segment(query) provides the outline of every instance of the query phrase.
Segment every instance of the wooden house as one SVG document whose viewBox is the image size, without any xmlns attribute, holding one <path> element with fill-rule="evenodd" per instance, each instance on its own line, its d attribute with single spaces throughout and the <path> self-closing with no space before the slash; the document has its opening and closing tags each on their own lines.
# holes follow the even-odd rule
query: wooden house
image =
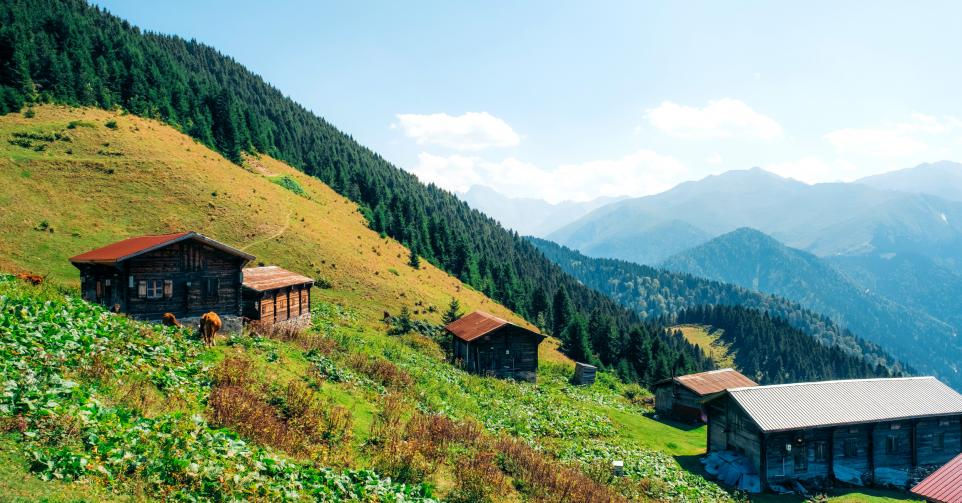
<svg viewBox="0 0 962 503">
<path fill-rule="evenodd" d="M 502 378 L 510 378 L 535 382 L 538 365 L 538 347 L 545 337 L 538 333 L 483 312 L 476 311 L 448 324 L 445 328 L 451 335 L 452 359 L 470 372 Z"/>
<path fill-rule="evenodd" d="M 143 236 L 126 239 L 70 258 L 71 263 L 80 270 L 82 295 L 84 299 L 101 304 L 139 319 L 160 320 L 163 314 L 169 312 L 180 318 L 197 317 L 211 310 L 222 316 L 239 318 L 241 311 L 242 268 L 255 257 L 195 232 L 182 232 L 173 234 Z"/>
<path fill-rule="evenodd" d="M 910 490 L 912 493 L 923 498 L 927 501 L 933 503 L 962 503 L 962 453 L 932 473 Z"/>
<path fill-rule="evenodd" d="M 300 326 L 309 325 L 311 317 L 311 289 L 315 281 L 305 276 L 274 266 L 247 268 L 243 270 L 243 316 L 252 322 L 264 325 L 271 325 L 280 323 Z"/>
<path fill-rule="evenodd" d="M 716 370 L 680 376 L 660 381 L 653 386 L 656 412 L 661 416 L 685 422 L 704 422 L 706 418 L 704 410 L 704 403 L 729 388 L 757 386 L 755 382 L 732 368 Z"/>
<path fill-rule="evenodd" d="M 778 490 L 795 488 L 818 489 L 840 483 L 850 486 L 880 486 L 905 488 L 922 474 L 949 461 L 962 451 L 962 395 L 932 377 L 847 380 L 776 385 L 730 389 L 708 402 L 708 451 L 733 453 L 745 458 L 746 464 L 756 471 L 761 487 Z"/>
</svg>

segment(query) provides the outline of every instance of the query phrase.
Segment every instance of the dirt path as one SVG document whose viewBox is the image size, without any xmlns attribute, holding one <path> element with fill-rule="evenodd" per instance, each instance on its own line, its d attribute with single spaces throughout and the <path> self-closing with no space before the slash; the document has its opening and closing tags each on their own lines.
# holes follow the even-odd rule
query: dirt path
<svg viewBox="0 0 962 503">
<path fill-rule="evenodd" d="M 240 251 L 245 251 L 257 245 L 277 238 L 281 236 L 290 228 L 292 215 L 293 215 L 293 210 L 290 210 L 285 220 L 285 224 L 278 232 L 264 238 L 257 240 L 246 245 L 240 248 Z"/>
</svg>

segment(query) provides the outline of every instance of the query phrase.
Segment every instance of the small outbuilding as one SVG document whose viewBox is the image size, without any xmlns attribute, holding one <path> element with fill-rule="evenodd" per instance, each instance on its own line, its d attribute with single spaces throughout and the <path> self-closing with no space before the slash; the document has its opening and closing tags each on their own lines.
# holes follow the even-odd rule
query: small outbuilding
<svg viewBox="0 0 962 503">
<path fill-rule="evenodd" d="M 264 325 L 284 324 L 296 326 L 305 326 L 311 323 L 311 289 L 314 283 L 314 279 L 274 266 L 261 267 L 247 268 L 243 269 L 243 316 L 253 323 Z"/>
<path fill-rule="evenodd" d="M 541 334 L 481 311 L 475 311 L 449 324 L 445 328 L 451 335 L 452 360 L 468 371 L 479 374 L 535 382 L 538 365 L 538 347 L 545 337 Z"/>
<path fill-rule="evenodd" d="M 80 270 L 82 298 L 138 319 L 158 321 L 168 311 L 184 321 L 210 311 L 218 313 L 227 324 L 239 323 L 241 312 L 242 269 L 254 256 L 195 232 L 181 232 L 172 234 L 140 236 L 119 241 L 75 256 L 68 260 Z"/>
<path fill-rule="evenodd" d="M 818 490 L 841 483 L 850 486 L 880 486 L 906 489 L 915 480 L 948 462 L 962 452 L 962 395 L 933 377 L 912 377 L 846 380 L 773 385 L 730 389 L 706 403 L 709 455 L 739 456 L 752 477 L 758 477 L 761 487 L 777 491 Z"/>
<path fill-rule="evenodd" d="M 757 386 L 755 382 L 734 369 L 727 368 L 711 371 L 674 377 L 657 382 L 653 387 L 655 398 L 655 409 L 659 415 L 685 422 L 706 422 L 704 403 L 730 388 Z"/>
<path fill-rule="evenodd" d="M 917 485 L 911 489 L 912 493 L 923 498 L 927 501 L 933 503 L 962 503 L 962 453 L 928 476 Z"/>
</svg>

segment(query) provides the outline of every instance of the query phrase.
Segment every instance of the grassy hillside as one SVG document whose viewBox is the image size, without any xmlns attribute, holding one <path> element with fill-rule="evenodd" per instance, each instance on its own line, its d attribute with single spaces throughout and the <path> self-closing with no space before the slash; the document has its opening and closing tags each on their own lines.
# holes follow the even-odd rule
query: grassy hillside
<svg viewBox="0 0 962 503">
<path fill-rule="evenodd" d="M 718 487 L 683 471 L 670 456 L 694 456 L 703 450 L 704 429 L 684 430 L 646 418 L 645 391 L 603 374 L 599 386 L 586 390 L 569 386 L 570 362 L 550 342 L 542 348 L 542 377 L 536 386 L 468 376 L 444 363 L 435 334 L 388 337 L 381 315 L 408 307 L 417 319 L 436 324 L 450 297 L 457 297 L 465 309 L 481 308 L 524 324 L 516 315 L 424 262 L 418 271 L 408 266 L 408 250 L 368 229 L 356 207 L 321 183 L 267 157 L 249 158 L 242 169 L 170 128 L 150 120 L 97 110 L 48 106 L 34 108 L 34 116 L 8 115 L 0 119 L 0 203 L 17 211 L 0 213 L 0 267 L 11 272 L 28 271 L 46 275 L 51 286 L 37 291 L 6 281 L 0 291 L 6 316 L 3 333 L 24 337 L 41 299 L 54 301 L 54 325 L 75 331 L 81 317 L 100 321 L 79 327 L 109 339 L 105 345 L 118 348 L 106 371 L 98 360 L 74 353 L 62 368 L 86 390 L 68 406 L 85 409 L 84 395 L 123 409 L 145 420 L 183 421 L 182 415 L 199 413 L 214 426 L 227 426 L 249 440 L 297 459 L 312 458 L 326 466 L 355 469 L 374 468 L 399 480 L 431 484 L 437 494 L 448 495 L 462 485 L 450 459 L 422 459 L 436 454 L 395 452 L 400 438 L 386 438 L 387 431 L 407 435 L 402 427 L 423 413 L 481 426 L 486 436 L 458 449 L 490 450 L 493 442 L 525 441 L 514 448 L 520 456 L 533 456 L 522 445 L 534 445 L 548 453 L 534 456 L 561 471 L 571 462 L 578 472 L 609 463 L 612 457 L 624 458 L 632 476 L 618 483 L 615 493 L 638 498 L 662 495 L 684 500 L 728 498 Z M 186 334 L 164 340 L 161 354 L 180 353 L 179 366 L 148 359 L 132 370 L 122 365 L 135 333 L 154 333 L 159 329 L 118 324 L 100 310 L 63 297 L 58 288 L 76 286 L 78 276 L 66 257 L 131 234 L 193 228 L 257 255 L 259 260 L 312 274 L 329 287 L 315 290 L 317 324 L 308 338 L 237 338 L 206 353 Z M 12 464 L 10 477 L 0 477 L 11 495 L 31 492 L 37 477 L 85 479 L 82 486 L 39 484 L 64 500 L 73 492 L 94 495 L 104 484 L 128 496 L 151 498 L 185 489 L 170 481 L 105 480 L 85 469 L 71 475 L 57 463 L 96 457 L 82 441 L 59 455 L 54 446 L 68 441 L 38 418 L 26 417 L 27 429 L 4 439 Z M 337 430 L 338 416 L 318 419 L 341 444 L 323 445 L 304 453 L 282 435 L 253 427 L 275 413 L 292 383 L 309 386 L 319 401 L 349 417 Z M 251 416 L 235 417 L 217 408 L 217 403 L 241 403 Z M 170 389 L 166 376 L 187 374 L 188 393 Z M 63 340 L 32 340 L 52 353 Z M 505 502 L 527 497 L 524 488 L 509 491 Z M 30 456 L 39 447 L 49 454 L 40 465 Z M 176 466 L 154 465 L 158 474 L 177 470 Z M 225 377 L 243 366 L 245 378 Z M 652 479 L 662 472 L 672 474 L 667 482 Z M 29 431 L 45 437 L 38 445 Z"/>
<path fill-rule="evenodd" d="M 711 366 L 698 349 L 654 326 L 642 322 L 636 314 L 567 275 L 524 240 L 437 186 L 424 184 L 413 175 L 397 167 L 296 102 L 233 59 L 200 42 L 142 30 L 84 0 L 14 0 L 0 3 L 0 53 L 10 56 L 0 75 L 0 113 L 21 112 L 41 102 L 124 111 L 168 124 L 241 166 L 247 155 L 265 153 L 323 181 L 335 191 L 358 204 L 370 227 L 405 244 L 427 260 L 527 319 L 560 335 L 579 329 L 581 318 L 596 314 L 613 320 L 621 345 L 577 349 L 576 355 L 592 348 L 606 365 L 617 365 L 625 378 L 635 379 L 649 368 L 657 369 L 643 384 L 670 375 L 670 366 L 686 371 L 703 370 Z M 615 354 L 606 349 L 627 347 L 628 338 L 660 348 L 654 353 Z M 26 137 L 12 140 L 29 149 L 38 148 Z M 108 157 L 123 154 L 107 147 L 97 155 Z M 554 295 L 569 301 L 552 303 Z"/>
<path fill-rule="evenodd" d="M 248 158 L 244 170 L 177 131 L 158 122 L 101 110 L 45 106 L 35 107 L 32 119 L 15 113 L 0 117 L 0 205 L 17 210 L 0 212 L 0 267 L 9 271 L 30 271 L 73 286 L 78 283 L 78 272 L 66 259 L 70 256 L 131 235 L 195 230 L 254 254 L 261 263 L 279 265 L 311 276 L 332 287 L 315 291 L 316 298 L 350 304 L 364 313 L 366 320 L 380 320 L 384 310 L 396 313 L 405 305 L 418 316 L 436 321 L 453 296 L 468 310 L 481 309 L 525 325 L 524 320 L 425 261 L 417 271 L 408 266 L 409 251 L 401 245 L 368 229 L 356 206 L 315 179 L 269 157 Z M 542 356 L 559 361 L 565 360 L 550 342 Z"/>
</svg>

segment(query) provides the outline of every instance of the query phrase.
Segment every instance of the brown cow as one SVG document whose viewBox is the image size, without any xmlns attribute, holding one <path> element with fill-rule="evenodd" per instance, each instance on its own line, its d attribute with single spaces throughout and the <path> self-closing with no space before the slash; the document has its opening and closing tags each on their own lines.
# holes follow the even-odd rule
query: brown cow
<svg viewBox="0 0 962 503">
<path fill-rule="evenodd" d="M 177 320 L 176 316 L 172 313 L 167 312 L 163 314 L 162 319 L 162 324 L 165 326 L 182 327 L 181 323 Z"/>
<path fill-rule="evenodd" d="M 44 282 L 44 277 L 36 274 L 26 273 L 20 273 L 15 276 L 19 279 L 23 281 L 31 284 L 37 286 Z"/>
<path fill-rule="evenodd" d="M 222 327 L 222 322 L 218 315 L 214 312 L 208 312 L 201 317 L 200 324 L 201 335 L 205 346 L 212 348 L 216 334 Z"/>
</svg>

